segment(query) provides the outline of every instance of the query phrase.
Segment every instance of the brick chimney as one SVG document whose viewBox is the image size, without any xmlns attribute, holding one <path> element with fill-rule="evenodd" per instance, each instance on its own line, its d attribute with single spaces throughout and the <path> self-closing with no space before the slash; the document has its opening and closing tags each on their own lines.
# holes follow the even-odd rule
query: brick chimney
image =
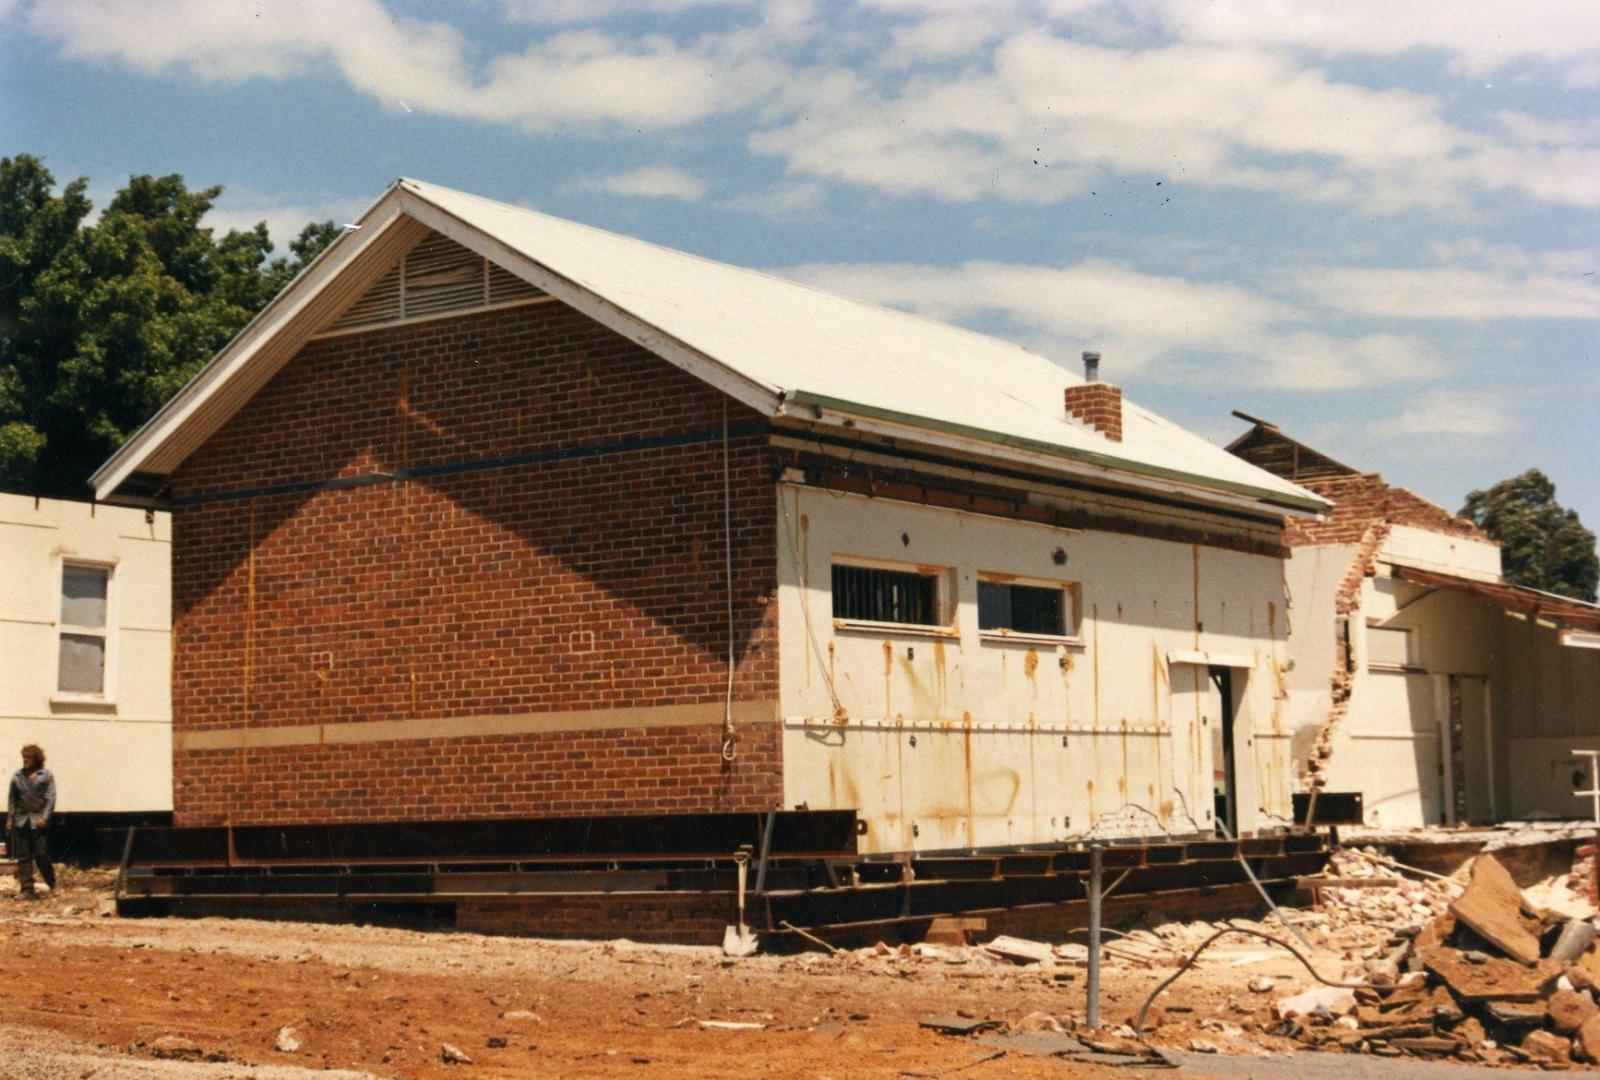
<svg viewBox="0 0 1600 1080">
<path fill-rule="evenodd" d="M 1083 355 L 1086 381 L 1082 384 L 1067 387 L 1065 391 L 1065 406 L 1069 415 L 1085 423 L 1111 441 L 1122 442 L 1122 397 L 1120 388 L 1098 381 L 1099 353 L 1085 351 Z"/>
</svg>

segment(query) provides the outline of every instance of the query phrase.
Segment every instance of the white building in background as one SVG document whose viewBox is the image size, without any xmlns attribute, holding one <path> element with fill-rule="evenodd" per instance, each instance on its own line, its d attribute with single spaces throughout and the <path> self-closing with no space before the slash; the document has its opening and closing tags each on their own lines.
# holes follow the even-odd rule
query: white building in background
<svg viewBox="0 0 1600 1080">
<path fill-rule="evenodd" d="M 0 773 L 10 775 L 22 744 L 39 743 L 58 782 L 58 812 L 70 815 L 171 811 L 171 667 L 170 515 L 164 512 L 0 493 Z"/>
<path fill-rule="evenodd" d="M 1589 816 L 1592 801 L 1574 795 L 1590 785 L 1588 767 L 1573 751 L 1600 751 L 1600 606 L 1507 583 L 1502 572 L 1500 546 L 1470 523 L 1375 474 L 1351 468 L 1288 436 L 1269 421 L 1235 413 L 1255 425 L 1228 447 L 1238 456 L 1331 500 L 1332 512 L 1317 522 L 1292 522 L 1285 535 L 1290 554 L 1284 570 L 1290 605 L 1287 727 L 1298 772 L 1322 774 L 1328 793 L 1360 794 L 1364 824 L 1386 828 Z"/>
</svg>

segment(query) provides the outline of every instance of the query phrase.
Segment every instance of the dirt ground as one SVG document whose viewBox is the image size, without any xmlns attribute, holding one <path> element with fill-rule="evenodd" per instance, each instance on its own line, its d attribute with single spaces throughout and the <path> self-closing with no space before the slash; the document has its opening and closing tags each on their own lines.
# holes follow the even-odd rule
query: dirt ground
<svg viewBox="0 0 1600 1080">
<path fill-rule="evenodd" d="M 918 1025 L 923 1018 L 958 1015 L 1036 1026 L 1044 1013 L 1070 1026 L 1084 1017 L 1084 971 L 1067 964 L 1016 966 L 960 949 L 906 956 L 894 949 L 726 959 L 718 950 L 612 942 L 564 943 L 367 927 L 217 920 L 122 920 L 109 913 L 109 874 L 65 870 L 60 893 L 37 903 L 1 896 L 0 1074 L 9 1077 L 242 1077 L 361 1076 L 424 1078 L 491 1077 L 933 1077 L 1127 1077 L 1127 1071 L 996 1050 L 971 1038 L 942 1035 Z M 1258 941 L 1217 947 L 1160 999 L 1166 1017 L 1152 1041 L 1173 1049 L 1212 1048 L 1264 1065 L 1330 1057 L 1269 1034 L 1272 998 L 1311 984 L 1294 959 Z M 1124 1021 L 1171 966 L 1116 961 L 1106 971 L 1102 1011 L 1108 1027 Z M 1182 1076 L 1244 1076 L 1239 1059 L 1190 1055 Z M 1348 928 L 1324 934 L 1318 964 L 1335 978 L 1353 953 L 1338 941 Z M 1246 986 L 1258 974 L 1275 978 L 1274 991 L 1254 994 Z M 1396 1059 L 1394 1076 L 1420 1063 Z M 449 1046 L 471 1062 L 446 1061 Z"/>
</svg>

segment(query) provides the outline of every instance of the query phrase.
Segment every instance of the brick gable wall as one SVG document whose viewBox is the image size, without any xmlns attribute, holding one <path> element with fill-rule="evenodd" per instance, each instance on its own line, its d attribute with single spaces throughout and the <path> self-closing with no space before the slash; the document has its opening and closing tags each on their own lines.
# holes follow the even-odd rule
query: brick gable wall
<svg viewBox="0 0 1600 1080">
<path fill-rule="evenodd" d="M 758 415 L 563 305 L 548 303 L 313 341 L 174 475 L 174 797 L 178 823 L 393 820 L 508 815 L 763 809 L 781 800 L 781 755 L 776 727 L 775 528 L 771 466 Z M 746 722 L 731 766 L 720 755 L 726 648 L 722 429 L 730 424 L 737 666 L 734 693 Z"/>
<path fill-rule="evenodd" d="M 1295 481 L 1309 490 L 1333 502 L 1332 509 L 1324 521 L 1289 520 L 1285 535 L 1285 545 L 1291 547 L 1325 544 L 1359 544 L 1373 525 L 1407 525 L 1445 534 L 1475 539 L 1487 539 L 1486 535 L 1470 522 L 1456 517 L 1442 508 L 1405 489 L 1388 485 L 1378 473 L 1368 473 Z"/>
</svg>

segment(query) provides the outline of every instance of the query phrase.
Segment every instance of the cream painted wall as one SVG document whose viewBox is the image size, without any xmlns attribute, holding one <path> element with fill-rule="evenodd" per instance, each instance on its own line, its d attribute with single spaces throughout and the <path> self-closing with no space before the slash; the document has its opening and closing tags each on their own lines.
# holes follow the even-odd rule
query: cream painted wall
<svg viewBox="0 0 1600 1080">
<path fill-rule="evenodd" d="M 1464 730 L 1468 812 L 1479 817 L 1580 816 L 1589 810 L 1572 796 L 1573 748 L 1600 749 L 1600 651 L 1561 647 L 1556 630 L 1454 590 L 1430 590 L 1394 577 L 1393 566 L 1421 567 L 1489 581 L 1500 579 L 1498 547 L 1492 544 L 1402 527 L 1394 529 L 1379 552 L 1376 575 L 1363 582 L 1360 607 L 1350 623 L 1356 662 L 1348 711 L 1338 727 L 1329 764 L 1329 791 L 1363 791 L 1368 824 L 1391 828 L 1438 824 L 1448 816 L 1444 803 L 1450 675 L 1457 676 L 1464 717 L 1473 730 Z M 1356 553 L 1352 546 L 1296 548 L 1286 570 L 1293 604 L 1290 650 L 1294 663 L 1290 681 L 1292 726 L 1312 736 L 1331 708 L 1330 682 L 1334 667 L 1335 591 Z M 1386 670 L 1370 663 L 1370 634 L 1373 626 L 1412 631 L 1417 652 L 1410 670 Z M 1297 739 L 1296 762 L 1305 757 Z"/>
<path fill-rule="evenodd" d="M 0 494 L 0 749 L 5 777 L 18 764 L 17 749 L 33 741 L 43 746 L 58 783 L 59 812 L 161 811 L 171 809 L 171 698 L 170 515 L 131 508 Z M 98 698 L 58 694 L 56 688 L 62 565 L 75 560 L 109 566 L 107 692 Z"/>
<path fill-rule="evenodd" d="M 1211 746 L 1202 666 L 1173 660 L 1172 655 L 1199 652 L 1243 664 L 1236 735 L 1242 827 L 1256 828 L 1288 815 L 1290 774 L 1280 666 L 1285 654 L 1281 560 L 1124 535 L 1070 530 L 784 484 L 779 491 L 780 702 L 784 725 L 786 804 L 858 809 L 869 826 L 866 850 L 930 850 L 1054 841 L 1097 834 L 1183 832 L 1210 830 Z M 832 618 L 831 565 L 835 555 L 946 570 L 955 592 L 951 626 L 942 632 L 836 627 Z M 979 571 L 1081 584 L 1082 626 L 1075 642 L 1005 640 L 979 634 L 976 597 Z"/>
</svg>

